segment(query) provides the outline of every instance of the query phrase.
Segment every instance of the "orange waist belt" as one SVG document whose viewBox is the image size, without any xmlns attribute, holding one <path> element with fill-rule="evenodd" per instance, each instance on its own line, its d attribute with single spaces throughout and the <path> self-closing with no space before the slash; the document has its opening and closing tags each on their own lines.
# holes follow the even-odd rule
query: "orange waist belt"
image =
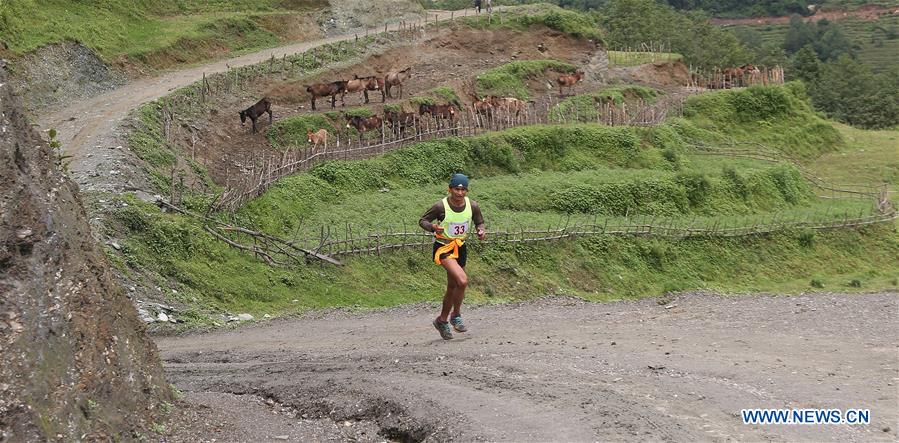
<svg viewBox="0 0 899 443">
<path fill-rule="evenodd" d="M 445 258 L 452 259 L 458 259 L 459 255 L 459 248 L 464 244 L 463 240 L 459 238 L 449 239 L 442 236 L 436 237 L 447 240 L 450 240 L 450 242 L 438 248 L 435 252 L 434 256 L 434 260 L 435 264 L 440 265 L 442 264 L 441 255 L 447 253 L 451 254 Z"/>
</svg>

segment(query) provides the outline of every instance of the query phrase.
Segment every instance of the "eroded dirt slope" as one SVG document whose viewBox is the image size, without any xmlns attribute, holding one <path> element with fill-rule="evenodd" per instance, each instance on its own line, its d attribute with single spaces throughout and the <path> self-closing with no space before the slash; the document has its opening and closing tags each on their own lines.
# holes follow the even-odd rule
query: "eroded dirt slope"
<svg viewBox="0 0 899 443">
<path fill-rule="evenodd" d="M 702 440 L 895 441 L 899 409 L 896 384 L 899 373 L 899 293 L 858 294 L 813 294 L 798 296 L 721 296 L 705 293 L 687 294 L 671 298 L 597 304 L 566 298 L 552 298 L 516 304 L 471 308 L 464 314 L 471 331 L 445 343 L 429 325 L 437 306 L 416 305 L 362 314 L 335 312 L 275 321 L 235 331 L 157 339 L 169 377 L 195 405 L 205 405 L 195 422 L 226 422 L 217 429 L 207 426 L 202 434 L 205 440 L 240 441 L 279 438 L 294 441 L 351 439 L 381 442 L 385 437 L 413 441 L 621 441 L 625 440 L 688 441 Z M 744 426 L 739 414 L 742 408 L 870 408 L 871 425 Z M 242 404 L 247 420 L 255 420 L 252 429 L 234 419 L 235 402 Z M 185 432 L 174 423 L 175 441 L 187 441 Z"/>
<path fill-rule="evenodd" d="M 0 441 L 42 441 L 62 439 L 132 439 L 159 416 L 157 407 L 172 396 L 164 381 L 155 344 L 146 338 L 142 324 L 109 270 L 105 256 L 93 240 L 76 186 L 55 167 L 56 154 L 32 129 L 17 98 L 13 96 L 4 70 L 0 68 L 0 243 L 0 419 Z"/>
</svg>

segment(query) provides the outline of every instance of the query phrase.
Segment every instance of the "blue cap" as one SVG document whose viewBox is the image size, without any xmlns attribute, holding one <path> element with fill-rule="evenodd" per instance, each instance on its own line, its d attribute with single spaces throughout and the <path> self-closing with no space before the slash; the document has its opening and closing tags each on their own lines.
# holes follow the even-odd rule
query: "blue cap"
<svg viewBox="0 0 899 443">
<path fill-rule="evenodd" d="M 468 189 L 469 180 L 467 176 L 463 174 L 459 173 L 453 174 L 449 183 L 449 188 L 457 188 L 459 187 Z"/>
</svg>

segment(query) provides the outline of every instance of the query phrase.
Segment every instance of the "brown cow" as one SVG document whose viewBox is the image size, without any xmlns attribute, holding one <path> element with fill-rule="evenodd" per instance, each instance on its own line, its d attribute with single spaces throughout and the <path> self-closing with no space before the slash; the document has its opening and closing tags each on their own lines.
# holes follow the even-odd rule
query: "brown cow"
<svg viewBox="0 0 899 443">
<path fill-rule="evenodd" d="M 504 97 L 488 96 L 494 108 L 505 111 L 509 116 L 513 116 L 513 112 L 515 118 L 519 117 L 520 113 L 526 109 L 526 103 L 519 99 L 512 97 Z"/>
<path fill-rule="evenodd" d="M 584 74 L 581 70 L 572 74 L 565 74 L 558 76 L 557 83 L 559 84 L 560 96 L 563 95 L 563 87 L 569 87 L 569 93 L 571 93 L 571 90 L 575 84 L 582 80 Z"/>
<path fill-rule="evenodd" d="M 411 66 L 405 69 L 397 72 L 388 73 L 386 77 L 385 75 L 384 82 L 387 96 L 394 99 L 389 90 L 394 86 L 399 87 L 399 99 L 402 99 L 403 93 L 403 83 L 411 77 Z"/>
<path fill-rule="evenodd" d="M 313 151 L 320 145 L 322 145 L 327 148 L 328 135 L 330 135 L 326 129 L 322 128 L 315 132 L 307 129 L 307 142 L 313 144 Z"/>
<path fill-rule="evenodd" d="M 322 97 L 331 96 L 331 105 L 334 109 L 337 94 L 341 94 L 345 91 L 346 85 L 346 81 L 335 81 L 328 83 L 320 83 L 307 86 L 306 91 L 311 95 L 311 107 L 313 111 L 316 110 L 315 101 L 317 97 Z"/>
<path fill-rule="evenodd" d="M 385 120 L 393 129 L 396 134 L 403 134 L 406 128 L 414 127 L 415 121 L 414 114 L 401 111 L 397 111 L 385 110 Z"/>
<path fill-rule="evenodd" d="M 270 122 L 272 122 L 272 118 L 271 101 L 266 97 L 264 97 L 255 104 L 244 110 L 239 112 L 242 127 L 248 117 L 252 122 L 252 132 L 257 133 L 256 123 L 258 117 L 264 113 L 268 113 Z"/>
<path fill-rule="evenodd" d="M 485 120 L 489 121 L 493 114 L 494 108 L 490 96 L 480 99 L 475 98 L 472 104 L 472 108 L 476 117 L 482 126 L 486 123 L 482 120 L 487 119 Z"/>
<path fill-rule="evenodd" d="M 366 91 L 380 91 L 382 98 L 382 103 L 386 101 L 385 88 L 385 79 L 382 77 L 371 76 L 365 77 L 359 77 L 354 74 L 354 79 L 360 79 L 366 81 Z"/>
<path fill-rule="evenodd" d="M 360 142 L 364 132 L 374 129 L 377 129 L 383 135 L 382 126 L 383 120 L 377 116 L 366 117 L 356 116 L 345 116 L 347 123 L 347 128 L 354 127 L 358 133 Z"/>
<path fill-rule="evenodd" d="M 344 104 L 344 97 L 349 92 L 362 92 L 364 97 L 364 104 L 370 103 L 369 102 L 368 90 L 378 90 L 380 87 L 376 77 L 372 76 L 364 78 L 360 78 L 354 75 L 354 79 L 346 82 L 346 86 L 342 94 L 341 101 L 342 99 L 342 107 Z"/>
</svg>

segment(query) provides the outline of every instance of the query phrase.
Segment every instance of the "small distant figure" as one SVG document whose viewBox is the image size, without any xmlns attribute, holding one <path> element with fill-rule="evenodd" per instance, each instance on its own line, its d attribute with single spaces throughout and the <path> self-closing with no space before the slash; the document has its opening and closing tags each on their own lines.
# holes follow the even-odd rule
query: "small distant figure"
<svg viewBox="0 0 899 443">
<path fill-rule="evenodd" d="M 474 3 L 476 9 L 478 14 L 482 11 L 481 10 L 482 0 L 475 0 Z"/>
<path fill-rule="evenodd" d="M 319 144 L 327 148 L 328 135 L 330 135 L 326 129 L 322 128 L 315 132 L 310 131 L 312 130 L 307 129 L 307 142 L 313 144 L 313 151 L 317 151 Z"/>
<path fill-rule="evenodd" d="M 573 74 L 564 74 L 560 76 L 557 80 L 559 86 L 560 96 L 563 96 L 563 87 L 568 87 L 570 94 L 574 85 L 582 80 L 584 74 L 582 71 L 578 71 Z"/>
<path fill-rule="evenodd" d="M 264 113 L 268 113 L 269 117 L 269 123 L 272 124 L 272 116 L 271 103 L 268 98 L 264 97 L 255 104 L 245 110 L 238 112 L 241 120 L 241 125 L 243 125 L 248 117 L 252 122 L 252 132 L 257 133 L 256 123 L 257 119 Z"/>
<path fill-rule="evenodd" d="M 488 14 L 492 14 L 492 0 L 486 0 L 486 9 Z"/>
</svg>

